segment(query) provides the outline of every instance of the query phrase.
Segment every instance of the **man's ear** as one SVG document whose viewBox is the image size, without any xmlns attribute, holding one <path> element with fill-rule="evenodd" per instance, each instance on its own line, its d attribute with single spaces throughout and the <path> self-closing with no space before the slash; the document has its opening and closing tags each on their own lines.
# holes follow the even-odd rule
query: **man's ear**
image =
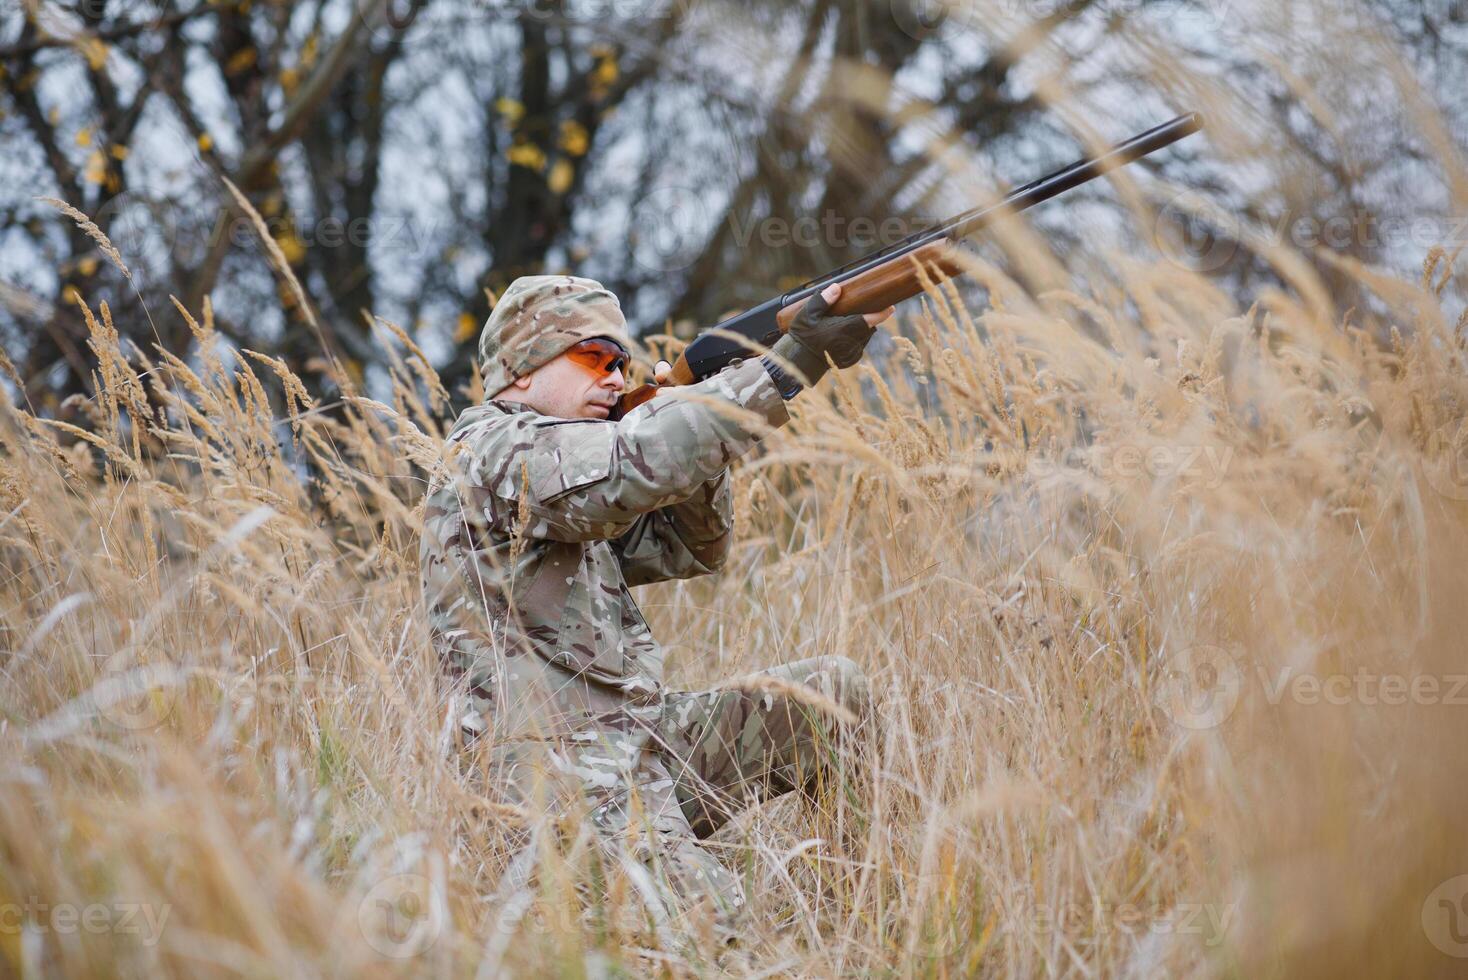
<svg viewBox="0 0 1468 980">
<path fill-rule="evenodd" d="M 494 400 L 501 399 L 516 392 L 523 392 L 528 391 L 531 385 L 531 381 L 529 375 L 512 380 L 510 384 L 501 389 L 487 400 Z M 512 397 L 511 400 L 517 400 Z"/>
</svg>

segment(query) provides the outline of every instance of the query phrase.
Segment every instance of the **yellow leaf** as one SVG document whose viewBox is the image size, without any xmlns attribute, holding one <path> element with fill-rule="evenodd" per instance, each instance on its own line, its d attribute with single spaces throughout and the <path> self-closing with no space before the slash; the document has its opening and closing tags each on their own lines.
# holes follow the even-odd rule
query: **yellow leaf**
<svg viewBox="0 0 1468 980">
<path fill-rule="evenodd" d="M 506 97 L 502 97 L 495 102 L 495 108 L 511 127 L 515 126 L 524 115 L 525 111 L 524 105 L 517 100 Z"/>
<path fill-rule="evenodd" d="M 293 95 L 299 83 L 299 75 L 296 69 L 292 68 L 285 68 L 280 73 L 279 80 L 283 90 L 287 96 Z"/>
<path fill-rule="evenodd" d="M 468 312 L 459 314 L 454 339 L 456 343 L 463 343 L 473 338 L 478 330 L 477 323 Z"/>
<path fill-rule="evenodd" d="M 98 260 L 94 257 L 88 256 L 78 260 L 77 267 L 82 276 L 87 277 L 94 275 L 98 267 Z"/>
<path fill-rule="evenodd" d="M 574 175 L 574 169 L 570 162 L 564 158 L 557 160 L 552 167 L 547 180 L 547 185 L 552 192 L 558 195 L 564 194 L 570 188 Z"/>
<path fill-rule="evenodd" d="M 93 36 L 78 42 L 78 48 L 86 58 L 90 68 L 94 71 L 100 71 L 105 65 L 109 51 L 107 44 Z"/>
<path fill-rule="evenodd" d="M 589 140 L 587 130 L 577 121 L 568 119 L 561 122 L 560 146 L 569 156 L 580 157 L 587 152 Z"/>
<path fill-rule="evenodd" d="M 102 184 L 107 177 L 107 166 L 105 156 L 99 151 L 95 150 L 88 156 L 82 176 L 84 180 L 92 184 Z"/>
<path fill-rule="evenodd" d="M 511 163 L 538 171 L 543 170 L 546 160 L 544 152 L 537 146 L 531 143 L 524 143 L 510 147 L 507 156 Z"/>
<path fill-rule="evenodd" d="M 257 50 L 251 46 L 240 49 L 230 57 L 225 66 L 225 74 L 230 75 L 236 75 L 247 70 L 255 64 L 257 57 Z"/>
<path fill-rule="evenodd" d="M 300 60 L 301 66 L 309 68 L 315 61 L 318 53 L 319 43 L 319 35 L 314 32 L 306 39 L 301 52 Z"/>
<path fill-rule="evenodd" d="M 305 245 L 292 229 L 285 229 L 275 239 L 288 263 L 293 265 L 297 263 L 304 257 L 306 250 Z"/>
<path fill-rule="evenodd" d="M 619 69 L 616 60 L 610 56 L 600 60 L 593 72 L 593 81 L 599 85 L 607 86 L 615 82 L 619 76 Z"/>
<path fill-rule="evenodd" d="M 92 141 L 92 136 L 90 128 L 85 127 L 78 131 L 75 138 L 77 145 L 84 147 L 90 146 Z"/>
<path fill-rule="evenodd" d="M 119 161 L 125 160 L 128 156 L 130 150 L 125 145 L 119 144 L 115 144 L 110 147 L 109 151 L 112 157 Z"/>
<path fill-rule="evenodd" d="M 201 152 L 207 152 L 211 150 L 213 146 L 212 137 L 206 133 L 200 133 L 197 139 L 198 146 Z"/>
</svg>

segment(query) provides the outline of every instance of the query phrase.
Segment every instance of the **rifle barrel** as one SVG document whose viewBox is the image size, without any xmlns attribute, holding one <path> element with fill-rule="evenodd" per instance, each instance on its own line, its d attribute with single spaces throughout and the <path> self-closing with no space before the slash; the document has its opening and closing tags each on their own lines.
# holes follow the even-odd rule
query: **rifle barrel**
<svg viewBox="0 0 1468 980">
<path fill-rule="evenodd" d="M 1002 216 L 1021 212 L 1201 130 L 1203 126 L 1201 114 L 1188 113 L 1154 127 L 1119 144 L 1100 156 L 1082 159 L 1059 170 L 1031 181 L 1012 191 L 998 202 L 960 213 L 930 232 L 915 234 L 890 247 L 851 262 L 801 286 L 782 297 L 781 305 L 787 305 L 808 297 L 832 281 L 851 277 L 929 243 L 945 238 L 959 240 L 975 233 Z"/>
</svg>

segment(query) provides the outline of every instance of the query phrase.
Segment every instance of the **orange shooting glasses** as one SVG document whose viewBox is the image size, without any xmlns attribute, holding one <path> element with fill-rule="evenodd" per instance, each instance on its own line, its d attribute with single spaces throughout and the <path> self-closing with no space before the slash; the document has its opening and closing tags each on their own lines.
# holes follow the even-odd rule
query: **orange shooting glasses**
<svg viewBox="0 0 1468 980">
<path fill-rule="evenodd" d="M 605 377 L 619 370 L 624 370 L 629 361 L 629 353 L 614 341 L 604 338 L 592 338 L 580 342 L 568 349 L 566 353 L 569 358 L 598 377 Z"/>
</svg>

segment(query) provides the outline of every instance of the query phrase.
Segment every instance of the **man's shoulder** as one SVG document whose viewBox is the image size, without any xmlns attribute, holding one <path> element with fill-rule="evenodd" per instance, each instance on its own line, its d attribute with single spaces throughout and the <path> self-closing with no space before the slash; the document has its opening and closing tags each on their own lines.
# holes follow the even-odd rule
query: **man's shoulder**
<svg viewBox="0 0 1468 980">
<path fill-rule="evenodd" d="M 614 424 L 598 419 L 568 419 L 544 415 L 515 403 L 488 402 L 463 411 L 445 438 L 450 443 L 460 443 L 479 451 L 494 448 L 512 450 L 570 439 L 583 439 L 613 428 Z"/>
<path fill-rule="evenodd" d="M 503 498 L 518 499 L 525 484 L 540 495 L 560 493 L 567 474 L 596 471 L 599 477 L 608 475 L 616 425 L 601 419 L 568 419 L 549 416 L 509 403 L 489 402 L 464 411 L 447 436 L 449 458 L 461 464 L 453 467 L 460 479 Z"/>
<path fill-rule="evenodd" d="M 446 437 L 448 442 L 459 442 L 469 439 L 475 439 L 496 433 L 514 431 L 526 426 L 535 413 L 528 411 L 517 410 L 514 406 L 505 403 L 487 402 L 467 408 L 458 416 Z"/>
</svg>

